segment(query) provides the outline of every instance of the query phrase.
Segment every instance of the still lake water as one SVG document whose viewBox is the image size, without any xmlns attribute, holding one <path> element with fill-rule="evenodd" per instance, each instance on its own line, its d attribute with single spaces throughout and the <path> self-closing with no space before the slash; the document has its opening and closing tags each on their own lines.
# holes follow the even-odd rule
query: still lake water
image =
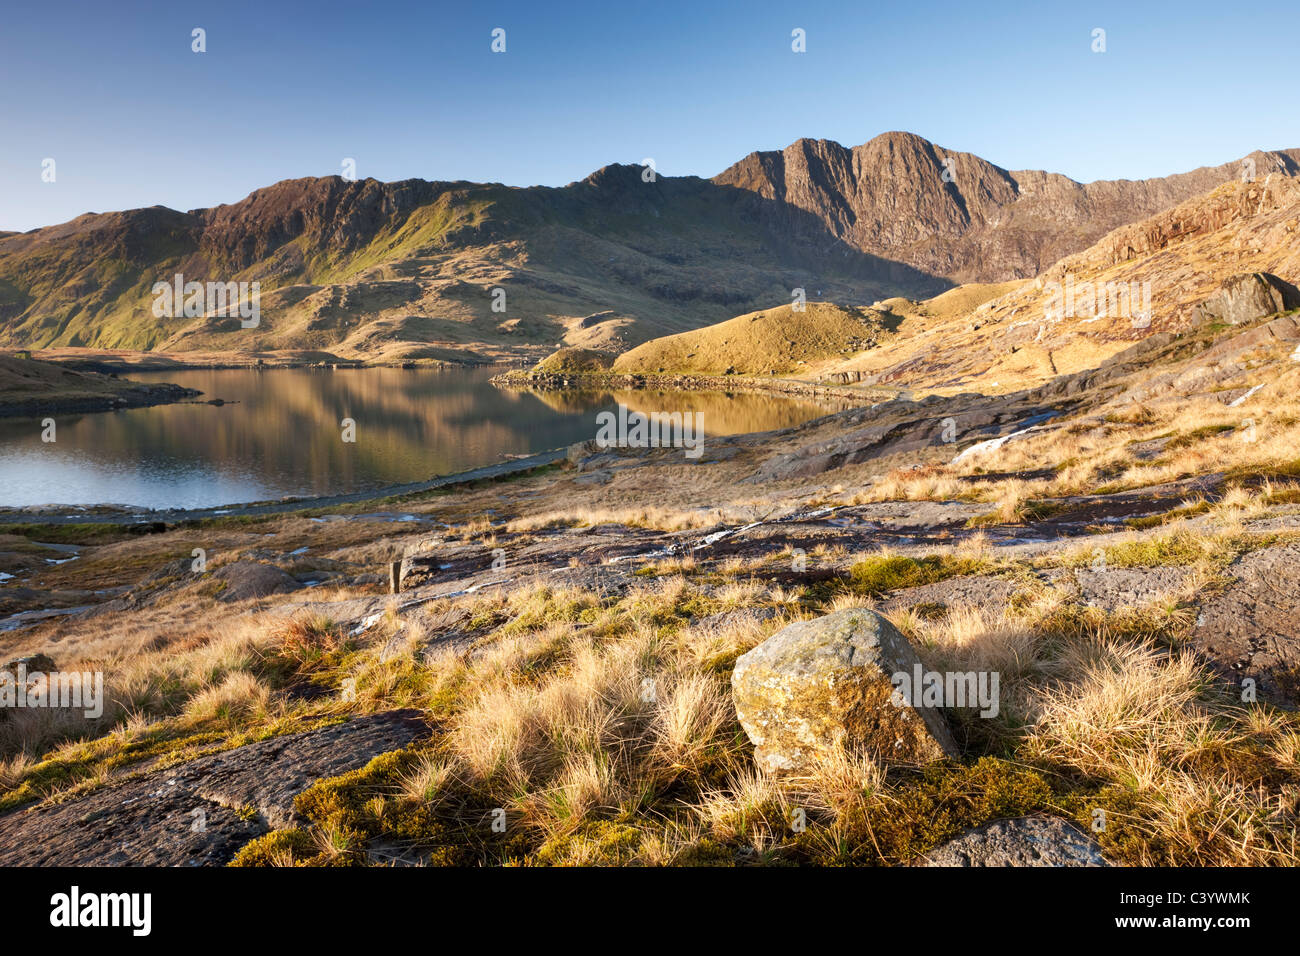
<svg viewBox="0 0 1300 956">
<path fill-rule="evenodd" d="M 0 419 L 0 506 L 115 504 L 149 508 L 201 508 L 299 495 L 328 495 L 375 490 L 501 462 L 508 456 L 540 452 L 596 437 L 596 413 L 615 409 L 620 401 L 636 412 L 699 411 L 706 436 L 789 427 L 843 407 L 837 404 L 758 394 L 617 392 L 543 395 L 498 389 L 488 381 L 499 369 L 410 370 L 360 369 L 195 370 L 129 374 L 131 379 L 174 383 L 203 391 L 203 400 L 222 398 L 237 405 L 182 404 L 88 414 L 56 415 L 57 441 L 42 443 L 40 418 Z M 356 421 L 356 443 L 344 443 L 340 423 L 345 417 Z"/>
</svg>

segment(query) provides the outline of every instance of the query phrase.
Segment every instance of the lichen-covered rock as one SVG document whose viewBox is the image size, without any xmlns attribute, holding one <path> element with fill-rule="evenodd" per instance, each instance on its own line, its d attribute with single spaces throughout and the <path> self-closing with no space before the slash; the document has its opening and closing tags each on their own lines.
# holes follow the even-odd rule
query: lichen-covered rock
<svg viewBox="0 0 1300 956">
<path fill-rule="evenodd" d="M 909 643 L 887 620 L 870 610 L 854 608 L 789 625 L 738 659 L 732 678 L 733 695 L 739 720 L 756 748 L 756 760 L 763 771 L 778 773 L 809 769 L 820 755 L 841 745 L 866 751 L 884 762 L 919 765 L 958 754 L 942 714 L 934 708 L 912 706 L 895 701 L 893 674 L 912 673 L 919 660 Z"/>
<path fill-rule="evenodd" d="M 1104 857 L 1096 841 L 1068 821 L 1055 817 L 1036 815 L 1028 817 L 997 821 L 967 832 L 936 849 L 924 858 L 923 865 L 933 867 L 1063 867 L 1068 866 L 1107 867 L 1111 865 Z"/>
</svg>

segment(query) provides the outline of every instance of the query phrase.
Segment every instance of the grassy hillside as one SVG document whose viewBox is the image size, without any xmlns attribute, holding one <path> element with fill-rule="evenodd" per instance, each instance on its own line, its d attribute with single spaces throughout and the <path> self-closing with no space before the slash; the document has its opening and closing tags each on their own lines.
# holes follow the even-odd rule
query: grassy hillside
<svg viewBox="0 0 1300 956">
<path fill-rule="evenodd" d="M 196 351 L 320 350 L 343 358 L 375 361 L 444 360 L 449 352 L 480 351 L 491 356 L 543 354 L 559 345 L 621 350 L 651 338 L 699 327 L 789 296 L 792 287 L 815 287 L 839 301 L 871 301 L 887 294 L 924 294 L 944 289 L 945 281 L 833 242 L 796 249 L 755 217 L 756 196 L 690 177 L 642 181 L 639 167 L 611 166 L 565 188 L 510 188 L 495 184 L 345 182 L 337 177 L 285 181 L 228 206 L 185 213 L 156 208 L 82 217 L 63 225 L 0 239 L 0 345 L 37 348 L 82 347 Z M 180 273 L 188 280 L 260 282 L 262 319 L 253 330 L 218 314 L 157 318 L 153 313 L 152 285 Z"/>
<path fill-rule="evenodd" d="M 966 390 L 1005 392 L 1040 384 L 1058 375 L 1095 367 L 1105 359 L 1154 334 L 1184 330 L 1197 323 L 1196 306 L 1217 292 L 1231 276 L 1264 271 L 1294 283 L 1300 276 L 1300 248 L 1295 238 L 1300 225 L 1300 181 L 1278 177 L 1268 183 L 1229 183 L 1148 220 L 1115 230 L 1086 250 L 1061 260 L 1034 280 L 991 286 L 959 287 L 924 303 L 890 300 L 876 305 L 903 316 L 897 336 L 879 347 L 817 370 L 821 376 L 949 394 Z M 1066 283 L 1079 290 L 1111 287 L 1137 290 L 1150 300 L 1150 324 L 1144 324 L 1131 308 L 1093 307 L 1082 299 L 1067 315 L 1052 312 Z"/>
<path fill-rule="evenodd" d="M 671 373 L 764 375 L 793 373 L 823 360 L 850 355 L 874 344 L 891 331 L 882 312 L 823 303 L 808 303 L 801 312 L 788 305 L 746 314 L 706 328 L 654 340 L 622 354 L 614 363 L 615 373 Z"/>
</svg>

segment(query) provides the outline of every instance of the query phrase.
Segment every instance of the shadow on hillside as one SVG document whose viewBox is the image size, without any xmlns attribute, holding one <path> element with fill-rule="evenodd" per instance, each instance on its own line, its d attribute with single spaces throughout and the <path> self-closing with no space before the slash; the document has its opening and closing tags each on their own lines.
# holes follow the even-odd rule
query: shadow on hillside
<svg viewBox="0 0 1300 956">
<path fill-rule="evenodd" d="M 739 238 L 749 238 L 761 244 L 782 272 L 798 270 L 831 280 L 856 280 L 868 301 L 842 302 L 847 305 L 869 305 L 878 298 L 900 295 L 915 299 L 932 297 L 956 286 L 952 281 L 901 262 L 860 251 L 834 235 L 816 215 L 782 200 L 765 198 L 752 191 L 695 177 L 659 177 L 653 182 L 644 182 L 640 166 L 618 165 L 604 167 L 584 180 L 558 190 L 540 186 L 528 191 L 597 233 L 616 236 L 634 222 L 641 226 L 644 239 L 660 237 L 682 240 L 698 229 L 726 229 Z M 676 266 L 680 257 L 669 253 L 657 257 Z M 815 298 L 817 289 L 806 289 L 809 299 Z M 698 251 L 712 253 L 722 251 L 705 247 Z"/>
</svg>

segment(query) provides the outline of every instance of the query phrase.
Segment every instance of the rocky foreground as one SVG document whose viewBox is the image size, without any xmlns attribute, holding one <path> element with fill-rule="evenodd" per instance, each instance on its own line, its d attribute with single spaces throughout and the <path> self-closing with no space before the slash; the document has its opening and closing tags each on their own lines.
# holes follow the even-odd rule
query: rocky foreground
<svg viewBox="0 0 1300 956">
<path fill-rule="evenodd" d="M 1287 314 L 1155 335 L 1097 367 L 1025 392 L 890 401 L 837 414 L 785 432 L 707 439 L 703 453 L 580 445 L 544 468 L 379 500 L 273 514 L 157 522 L 140 535 L 111 522 L 0 527 L 0 567 L 13 576 L 3 659 L 105 676 L 108 704 L 100 718 L 53 710 L 6 710 L 0 731 L 0 863 L 491 864 L 1293 865 L 1300 776 L 1300 486 L 1299 321 Z M 898 674 L 970 675 L 968 700 L 899 693 Z"/>
</svg>

